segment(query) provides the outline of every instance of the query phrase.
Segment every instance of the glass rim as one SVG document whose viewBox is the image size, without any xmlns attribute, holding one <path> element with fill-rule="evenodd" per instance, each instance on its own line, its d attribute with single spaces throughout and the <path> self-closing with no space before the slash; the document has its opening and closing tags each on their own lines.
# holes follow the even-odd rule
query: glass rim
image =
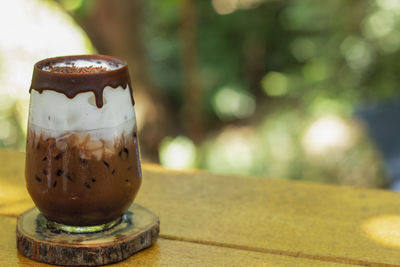
<svg viewBox="0 0 400 267">
<path fill-rule="evenodd" d="M 83 54 L 81 55 L 73 55 L 53 57 L 44 59 L 39 61 L 34 64 L 34 72 L 37 72 L 43 75 L 68 76 L 76 77 L 81 76 L 93 76 L 116 73 L 128 67 L 126 61 L 113 56 L 98 54 Z M 53 63 L 54 64 L 58 63 L 75 61 L 77 60 L 93 61 L 100 60 L 115 65 L 121 65 L 116 68 L 104 71 L 95 72 L 79 73 L 72 73 L 54 72 L 43 70 L 43 67 L 48 66 Z"/>
<path fill-rule="evenodd" d="M 96 54 L 94 55 L 87 55 L 65 56 L 44 59 L 38 62 L 34 66 L 32 79 L 29 91 L 35 90 L 41 93 L 45 90 L 52 90 L 65 95 L 69 98 L 73 98 L 78 94 L 83 92 L 92 91 L 95 95 L 97 108 L 101 108 L 103 105 L 103 92 L 105 87 L 109 86 L 113 88 L 120 86 L 124 89 L 129 87 L 131 97 L 132 105 L 134 105 L 131 82 L 127 64 L 126 62 L 115 57 Z M 118 68 L 104 71 L 92 72 L 68 73 L 47 71 L 43 69 L 44 66 L 48 66 L 52 63 L 77 61 L 79 60 L 96 61 L 104 61 L 112 66 L 116 65 Z"/>
</svg>

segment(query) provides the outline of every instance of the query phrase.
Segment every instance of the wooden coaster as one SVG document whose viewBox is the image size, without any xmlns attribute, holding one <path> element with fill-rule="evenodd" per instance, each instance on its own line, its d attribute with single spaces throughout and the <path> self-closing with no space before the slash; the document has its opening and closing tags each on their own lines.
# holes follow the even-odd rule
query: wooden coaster
<svg viewBox="0 0 400 267">
<path fill-rule="evenodd" d="M 37 261 L 53 264 L 62 265 L 86 265 L 88 266 L 108 264 L 124 260 L 133 254 L 141 250 L 150 246 L 156 242 L 159 232 L 159 219 L 150 211 L 137 204 L 132 204 L 128 211 L 122 218 L 122 222 L 110 229 L 102 232 L 81 234 L 72 234 L 43 227 L 43 223 L 39 221 L 44 219 L 36 207 L 27 211 L 18 217 L 16 230 L 17 238 L 17 248 L 24 256 Z"/>
</svg>

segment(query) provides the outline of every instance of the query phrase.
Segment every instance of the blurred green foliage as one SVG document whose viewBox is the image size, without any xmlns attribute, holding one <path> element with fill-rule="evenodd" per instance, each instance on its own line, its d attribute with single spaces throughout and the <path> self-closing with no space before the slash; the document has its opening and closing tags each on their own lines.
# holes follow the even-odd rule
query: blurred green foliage
<svg viewBox="0 0 400 267">
<path fill-rule="evenodd" d="M 313 0 L 297 1 L 214 1 L 196 1 L 197 13 L 197 43 L 201 83 L 205 95 L 203 105 L 207 126 L 211 128 L 209 138 L 197 146 L 197 167 L 219 172 L 282 177 L 369 186 L 383 186 L 385 182 L 380 156 L 366 134 L 365 127 L 351 116 L 355 110 L 364 104 L 398 96 L 396 66 L 400 44 L 397 34 L 399 27 L 398 15 L 400 8 L 396 1 L 383 0 L 375 1 L 317 1 Z M 163 5 L 155 1 L 147 1 L 147 18 L 145 28 L 153 76 L 162 90 L 166 91 L 179 111 L 183 104 L 180 50 L 179 20 L 181 6 L 179 1 L 163 1 Z M 330 147 L 316 156 L 308 153 L 303 140 L 308 129 L 317 119 L 326 116 L 339 116 L 352 137 L 350 146 L 342 149 Z M 233 6 L 227 14 L 218 14 L 218 4 L 224 11 L 224 4 Z M 177 157 L 176 154 L 163 153 L 164 144 L 161 148 L 160 157 Z M 387 16 L 391 17 L 393 22 L 387 20 Z"/>
<path fill-rule="evenodd" d="M 6 26 L 0 28 L 0 34 L 5 38 L 0 38 L 0 148 L 9 148 L 21 150 L 25 150 L 25 144 L 29 99 L 29 89 L 34 63 L 44 58 L 65 54 L 74 54 L 93 53 L 93 48 L 90 41 L 69 15 L 65 13 L 62 7 L 53 1 L 47 0 L 35 0 L 31 1 L 21 0 L 17 0 L 9 2 L 0 2 L 0 24 Z"/>
<path fill-rule="evenodd" d="M 400 77 L 397 73 L 400 43 L 399 31 L 400 23 L 400 2 L 393 0 L 320 1 L 316 0 L 291 1 L 267 0 L 193 0 L 196 7 L 196 47 L 198 55 L 198 73 L 200 86 L 202 90 L 201 109 L 206 132 L 201 140 L 194 142 L 182 130 L 182 115 L 185 102 L 182 59 L 182 1 L 175 0 L 153 1 L 136 0 L 143 6 L 141 32 L 152 79 L 172 110 L 174 129 L 160 144 L 160 162 L 170 168 L 201 168 L 216 172 L 329 182 L 366 186 L 383 187 L 385 182 L 380 155 L 367 135 L 364 126 L 351 116 L 355 110 L 366 103 L 397 97 Z M 90 15 L 97 1 L 59 1 L 65 9 L 82 17 Z"/>
<path fill-rule="evenodd" d="M 217 90 L 227 85 L 234 85 L 249 91 L 259 99 L 271 98 L 272 102 L 285 102 L 292 99 L 304 105 L 308 105 L 321 96 L 355 105 L 366 99 L 379 99 L 397 94 L 396 83 L 396 56 L 400 44 L 395 33 L 397 24 L 386 25 L 374 18 L 382 12 L 396 20 L 395 16 L 400 10 L 385 6 L 386 1 L 324 1 L 306 0 L 304 1 L 257 1 L 253 7 L 248 9 L 237 9 L 230 14 L 220 15 L 214 9 L 211 1 L 196 1 L 198 20 L 197 37 L 203 88 L 208 92 L 205 105 L 212 103 L 211 99 Z M 155 79 L 163 90 L 168 90 L 175 98 L 182 99 L 182 76 L 180 64 L 179 14 L 180 8 L 179 1 L 165 1 L 161 4 L 155 1 L 147 1 L 147 20 L 144 25 L 148 43 L 148 49 Z M 269 71 L 279 75 L 268 79 Z M 262 89 L 258 83 L 266 74 Z M 385 27 L 385 34 L 380 33 L 380 27 Z M 278 89 L 266 89 L 268 81 L 270 86 Z M 209 111 L 213 114 L 212 105 L 208 105 Z M 351 112 L 346 105 L 345 114 Z M 281 88 L 284 79 L 285 89 Z M 234 0 L 225 2 L 242 2 Z M 262 95 L 263 90 L 267 95 Z"/>
</svg>

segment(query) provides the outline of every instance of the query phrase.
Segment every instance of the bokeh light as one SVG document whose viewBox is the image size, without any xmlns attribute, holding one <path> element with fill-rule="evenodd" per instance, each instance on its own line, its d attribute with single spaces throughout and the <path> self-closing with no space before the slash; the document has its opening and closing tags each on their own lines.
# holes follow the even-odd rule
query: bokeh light
<svg viewBox="0 0 400 267">
<path fill-rule="evenodd" d="M 194 168 L 196 165 L 196 147 L 192 140 L 186 137 L 182 136 L 175 137 L 177 138 L 166 137 L 161 143 L 159 150 L 160 163 L 164 166 L 168 168 L 175 169 L 183 169 Z"/>
<path fill-rule="evenodd" d="M 212 5 L 215 11 L 220 15 L 226 15 L 232 13 L 238 9 L 247 9 L 254 8 L 261 3 L 265 1 L 266 0 L 211 0 Z"/>
<path fill-rule="evenodd" d="M 267 95 L 272 96 L 282 96 L 288 93 L 289 81 L 287 77 L 283 74 L 278 72 L 270 72 L 265 75 L 261 81 L 261 84 L 264 91 Z"/>
<path fill-rule="evenodd" d="M 343 150 L 349 148 L 352 144 L 352 139 L 350 127 L 348 127 L 344 120 L 338 117 L 334 116 L 326 116 L 319 119 L 313 122 L 306 132 L 303 138 L 303 144 L 304 148 L 308 153 L 320 155 L 329 152 L 333 149 L 341 149 Z"/>
<path fill-rule="evenodd" d="M 397 56 L 400 46 L 399 23 L 400 5 L 398 0 L 382 0 L 360 1 L 352 4 L 339 1 L 316 1 L 222 0 L 196 1 L 184 8 L 172 1 L 144 1 L 16 0 L 0 4 L 0 19 L 5 27 L 0 27 L 0 35 L 9 37 L 0 40 L 0 147 L 23 149 L 28 110 L 28 91 L 33 65 L 37 60 L 52 56 L 95 52 L 90 40 L 76 22 L 85 29 L 100 53 L 115 55 L 128 60 L 132 74 L 142 159 L 173 168 L 200 168 L 217 172 L 338 183 L 365 186 L 383 186 L 382 157 L 364 128 L 353 118 L 360 105 L 384 99 L 394 99 L 398 94 Z"/>
<path fill-rule="evenodd" d="M 263 158 L 260 154 L 264 152 L 260 149 L 261 141 L 256 133 L 253 129 L 244 127 L 245 128 L 229 127 L 222 132 L 216 139 L 212 140 L 205 144 L 205 167 L 214 172 L 221 173 L 240 174 L 257 173 L 258 168 L 264 168 L 262 160 Z"/>
<path fill-rule="evenodd" d="M 321 59 L 315 59 L 306 63 L 302 69 L 304 80 L 310 83 L 313 83 L 321 81 L 327 78 L 329 74 L 329 72 L 327 64 Z"/>
<path fill-rule="evenodd" d="M 397 0 L 376 0 L 376 3 L 380 8 L 388 10 L 391 10 L 397 13 L 400 13 L 400 2 Z"/>
<path fill-rule="evenodd" d="M 241 118 L 245 118 L 250 116 L 254 113 L 256 104 L 253 96 L 249 92 L 232 87 L 224 87 L 217 91 L 214 97 L 212 102 L 214 110 L 218 117 L 223 120 L 227 120 Z"/>
<path fill-rule="evenodd" d="M 215 10 L 218 14 L 223 15 L 229 14 L 235 11 L 237 7 L 237 0 L 212 0 L 212 4 Z"/>
<path fill-rule="evenodd" d="M 362 224 L 361 228 L 364 233 L 370 239 L 378 243 L 378 244 L 393 248 L 400 248 L 400 215 L 388 214 L 390 215 L 381 215 L 376 217 L 370 218 Z"/>
<path fill-rule="evenodd" d="M 0 3 L 0 24 L 7 27 L 0 27 L 0 34 L 5 37 L 0 40 L 0 101 L 6 103 L 1 103 L 0 116 L 0 147 L 4 146 L 24 149 L 24 143 L 23 138 L 26 132 L 28 108 L 29 89 L 34 63 L 44 58 L 63 55 L 93 53 L 94 49 L 85 33 L 74 21 L 58 4 L 52 1 L 26 0 L 17 0 L 13 1 Z M 64 1 L 73 3 L 76 7 L 79 1 Z"/>
<path fill-rule="evenodd" d="M 385 10 L 379 10 L 369 16 L 364 23 L 364 25 L 363 29 L 366 36 L 373 39 L 377 39 L 382 37 L 391 33 L 394 28 L 395 24 L 395 13 L 394 15 L 391 11 Z"/>
<path fill-rule="evenodd" d="M 372 52 L 370 46 L 366 41 L 359 37 L 350 35 L 343 42 L 340 47 L 341 51 L 350 67 L 357 71 L 363 70 L 365 68 L 369 65 L 372 59 Z"/>
<path fill-rule="evenodd" d="M 315 42 L 314 42 L 309 38 L 299 37 L 301 38 L 296 38 L 290 45 L 290 50 L 293 55 L 298 61 L 303 62 L 313 57 L 316 53 L 317 48 Z"/>
</svg>

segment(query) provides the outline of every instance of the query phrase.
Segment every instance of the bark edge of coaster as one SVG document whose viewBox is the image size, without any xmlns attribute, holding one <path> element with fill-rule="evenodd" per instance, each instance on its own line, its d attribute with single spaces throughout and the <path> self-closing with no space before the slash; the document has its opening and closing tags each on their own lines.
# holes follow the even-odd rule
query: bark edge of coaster
<svg viewBox="0 0 400 267">
<path fill-rule="evenodd" d="M 40 213 L 36 207 L 25 212 L 18 216 L 16 229 L 17 247 L 20 253 L 25 256 L 36 261 L 52 264 L 61 265 L 81 265 L 92 266 L 110 264 L 124 260 L 137 252 L 153 245 L 157 240 L 159 233 L 159 218 L 149 210 L 137 204 L 132 204 L 126 213 L 123 215 L 122 222 L 110 229 L 102 232 L 79 234 L 74 233 L 72 234 L 47 228 L 39 223 Z"/>
</svg>

